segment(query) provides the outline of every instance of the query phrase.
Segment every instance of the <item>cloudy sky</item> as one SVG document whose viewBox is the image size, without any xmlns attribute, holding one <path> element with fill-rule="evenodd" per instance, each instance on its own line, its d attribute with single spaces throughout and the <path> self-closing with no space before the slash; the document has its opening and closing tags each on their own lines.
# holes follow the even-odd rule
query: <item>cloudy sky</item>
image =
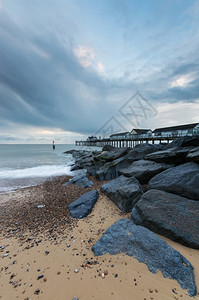
<svg viewBox="0 0 199 300">
<path fill-rule="evenodd" d="M 199 122 L 199 0 L 50 0 L 0 0 L 0 143 L 48 143 L 53 139 L 58 143 L 71 143 L 76 139 L 81 139 L 88 135 L 95 134 L 102 136 L 106 132 L 126 131 L 135 128 L 149 128 L 153 129 L 165 126 Z"/>
</svg>

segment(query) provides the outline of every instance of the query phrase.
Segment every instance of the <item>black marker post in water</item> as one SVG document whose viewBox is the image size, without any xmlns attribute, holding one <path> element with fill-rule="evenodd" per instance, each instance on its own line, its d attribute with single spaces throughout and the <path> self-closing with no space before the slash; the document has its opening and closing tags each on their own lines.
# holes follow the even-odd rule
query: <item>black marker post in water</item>
<svg viewBox="0 0 199 300">
<path fill-rule="evenodd" d="M 55 150 L 55 145 L 53 140 L 53 150 Z"/>
</svg>

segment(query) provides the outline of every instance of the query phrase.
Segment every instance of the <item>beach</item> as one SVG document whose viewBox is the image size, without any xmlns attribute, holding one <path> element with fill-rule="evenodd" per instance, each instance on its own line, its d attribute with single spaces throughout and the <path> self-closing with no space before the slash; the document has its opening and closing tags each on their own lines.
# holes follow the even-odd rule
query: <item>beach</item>
<svg viewBox="0 0 199 300">
<path fill-rule="evenodd" d="M 1 210 L 1 222 L 0 257 L 1 261 L 0 284 L 0 299 L 27 299 L 62 300 L 78 299 L 82 300 L 121 299 L 127 300 L 134 299 L 138 300 L 161 299 L 165 300 L 172 299 L 191 299 L 187 291 L 182 289 L 176 281 L 163 277 L 159 270 L 155 275 L 149 271 L 146 265 L 122 253 L 112 256 L 107 254 L 102 256 L 95 257 L 91 249 L 92 246 L 112 224 L 122 218 L 131 216 L 121 212 L 105 195 L 101 194 L 91 214 L 84 219 L 78 220 L 71 218 L 66 206 L 86 192 L 83 188 L 72 185 L 63 186 L 63 183 L 68 181 L 70 177 L 66 176 L 60 176 L 46 181 L 38 186 L 22 189 L 9 193 L 0 194 Z M 196 285 L 199 286 L 199 250 L 188 248 L 162 237 L 165 241 L 189 260 L 194 267 Z M 86 191 L 97 189 L 100 193 L 100 187 L 103 183 L 92 177 L 88 177 L 94 181 L 94 185 Z M 193 299 L 199 299 L 198 293 Z"/>
</svg>

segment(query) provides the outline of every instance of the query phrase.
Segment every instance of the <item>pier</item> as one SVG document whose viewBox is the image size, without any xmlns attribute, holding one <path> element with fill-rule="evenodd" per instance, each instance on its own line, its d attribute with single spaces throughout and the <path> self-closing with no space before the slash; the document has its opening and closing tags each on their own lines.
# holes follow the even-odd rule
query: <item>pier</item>
<svg viewBox="0 0 199 300">
<path fill-rule="evenodd" d="M 124 147 L 128 147 L 132 148 L 139 144 L 148 143 L 154 144 L 159 143 L 168 143 L 172 141 L 176 138 L 179 138 L 179 136 L 174 136 L 170 137 L 144 137 L 146 138 L 140 137 L 128 139 L 113 139 L 107 138 L 103 139 L 87 140 L 75 141 L 75 145 L 78 146 L 87 146 L 91 147 L 93 146 L 98 147 L 102 147 L 106 145 L 110 145 L 119 148 Z"/>
<path fill-rule="evenodd" d="M 102 147 L 106 145 L 113 146 L 119 148 L 124 147 L 128 147 L 132 148 L 140 144 L 147 143 L 154 144 L 163 143 L 167 143 L 171 142 L 175 139 L 186 136 L 199 136 L 199 123 L 195 123 L 191 124 L 188 124 L 168 127 L 158 128 L 152 131 L 151 129 L 141 129 L 135 128 L 130 131 L 132 132 L 124 132 L 112 134 L 108 137 L 104 138 L 98 138 L 92 135 L 86 140 L 76 141 L 75 144 L 77 146 L 89 146 Z"/>
</svg>

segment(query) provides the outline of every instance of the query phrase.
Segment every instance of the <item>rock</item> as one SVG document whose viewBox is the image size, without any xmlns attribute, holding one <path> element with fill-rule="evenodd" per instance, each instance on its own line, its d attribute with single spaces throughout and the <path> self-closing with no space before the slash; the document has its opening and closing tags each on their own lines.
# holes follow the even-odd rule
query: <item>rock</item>
<svg viewBox="0 0 199 300">
<path fill-rule="evenodd" d="M 91 157 L 83 157 L 76 159 L 75 164 L 71 169 L 71 171 L 72 171 L 80 169 L 85 169 L 94 163 L 94 158 L 93 156 Z"/>
<path fill-rule="evenodd" d="M 137 203 L 134 207 L 131 215 L 134 223 L 148 228 L 154 232 L 165 236 L 175 241 L 187 246 L 194 248 L 199 249 L 199 201 L 190 200 L 182 197 L 159 190 L 151 189 L 142 195 L 141 199 Z"/>
<path fill-rule="evenodd" d="M 84 188 L 91 187 L 93 184 L 93 182 L 88 179 L 85 173 L 78 175 L 69 180 L 68 182 L 63 185 L 65 186 L 71 184 L 75 184 L 76 186 L 80 186 Z"/>
<path fill-rule="evenodd" d="M 102 149 L 102 151 L 110 151 L 116 148 L 116 147 L 109 145 L 105 145 Z"/>
<path fill-rule="evenodd" d="M 199 136 L 195 135 L 197 136 L 185 136 L 175 139 L 170 143 L 166 146 L 165 145 L 165 149 L 167 149 L 175 147 L 195 147 L 199 146 Z"/>
<path fill-rule="evenodd" d="M 34 293 L 34 294 L 38 295 L 40 293 L 40 289 L 36 289 Z"/>
<path fill-rule="evenodd" d="M 84 188 L 87 188 L 92 186 L 93 185 L 93 181 L 89 180 L 86 176 L 84 177 L 75 183 L 76 186 L 80 186 Z"/>
<path fill-rule="evenodd" d="M 75 269 L 74 271 L 75 273 L 79 273 L 79 269 Z"/>
<path fill-rule="evenodd" d="M 118 254 L 122 252 L 137 259 L 138 261 L 146 264 L 151 272 L 155 273 L 159 270 L 161 271 L 164 277 L 168 277 L 177 280 L 183 289 L 188 289 L 189 295 L 191 296 L 195 296 L 197 292 L 193 270 L 193 267 L 189 261 L 155 234 L 146 228 L 140 226 L 136 226 L 130 219 L 120 219 L 108 229 L 92 248 L 93 251 L 96 256 L 102 255 L 108 253 L 112 255 Z"/>
<path fill-rule="evenodd" d="M 73 154 L 72 154 L 75 159 L 75 164 L 71 167 L 71 171 L 78 170 L 78 169 L 82 169 L 86 168 L 86 167 L 91 165 L 94 161 L 94 157 L 96 154 L 96 153 L 89 151 L 80 151 L 74 150 Z"/>
<path fill-rule="evenodd" d="M 143 193 L 143 189 L 135 177 L 128 178 L 124 176 L 119 176 L 119 177 L 101 186 L 101 191 L 107 196 L 124 212 L 129 212 L 131 211 L 133 207 L 141 197 Z"/>
<path fill-rule="evenodd" d="M 63 153 L 68 154 L 72 154 L 74 158 L 78 158 L 83 157 L 81 158 L 85 157 L 92 156 L 92 151 L 82 150 L 70 150 Z"/>
<path fill-rule="evenodd" d="M 191 148 L 189 147 L 185 147 L 187 148 L 171 148 L 146 155 L 145 158 L 146 160 L 150 160 L 154 161 L 158 163 L 165 163 L 178 165 L 186 162 L 186 157 L 189 152 Z"/>
<path fill-rule="evenodd" d="M 170 166 L 172 165 L 157 163 L 152 161 L 144 160 L 140 160 L 133 162 L 131 165 L 126 168 L 122 169 L 119 170 L 119 174 L 127 177 L 131 177 L 134 176 L 140 183 L 141 184 L 146 184 L 152 177 L 165 170 L 173 166 Z"/>
<path fill-rule="evenodd" d="M 45 203 L 44 205 L 40 204 L 42 205 L 37 205 L 37 208 L 41 208 L 45 207 Z"/>
<path fill-rule="evenodd" d="M 96 176 L 99 180 L 103 181 L 105 180 L 107 181 L 115 178 L 119 176 L 119 171 L 120 169 L 125 167 L 129 165 L 129 162 L 123 157 L 122 157 L 113 161 L 105 163 L 103 166 L 96 171 Z"/>
<path fill-rule="evenodd" d="M 147 154 L 152 153 L 158 151 L 163 148 L 163 146 L 150 144 L 144 143 L 146 144 L 141 144 L 136 146 L 128 152 L 128 153 L 125 157 L 129 162 L 133 162 L 139 160 L 144 159 Z"/>
<path fill-rule="evenodd" d="M 63 184 L 65 185 L 64 186 L 71 184 L 73 184 L 80 180 L 86 176 L 86 173 L 84 172 L 80 172 L 82 173 L 75 176 L 67 182 Z"/>
<path fill-rule="evenodd" d="M 115 148 L 115 146 L 112 150 L 106 151 L 103 152 L 96 157 L 96 159 L 100 160 L 111 161 L 112 161 L 121 157 L 125 155 L 130 149 L 131 148 Z"/>
<path fill-rule="evenodd" d="M 161 190 L 182 196 L 183 197 L 193 200 L 199 200 L 199 165 L 195 163 L 191 162 L 189 162 L 175 167 L 173 167 L 155 176 L 150 180 L 148 184 L 147 189 L 156 189 Z"/>
<path fill-rule="evenodd" d="M 95 161 L 95 162 L 88 166 L 87 165 L 87 170 L 88 174 L 90 174 L 92 176 L 96 176 L 97 171 L 102 167 L 104 166 L 105 162 L 103 161 Z"/>
<path fill-rule="evenodd" d="M 97 190 L 93 190 L 89 192 L 84 194 L 75 201 L 68 205 L 68 208 L 72 217 L 80 219 L 85 217 L 91 213 L 92 209 L 97 201 L 99 194 Z"/>
<path fill-rule="evenodd" d="M 193 148 L 193 149 L 189 151 L 188 156 L 187 154 L 186 158 L 188 161 L 193 161 L 197 163 L 199 163 L 199 147 L 197 147 Z"/>
</svg>

